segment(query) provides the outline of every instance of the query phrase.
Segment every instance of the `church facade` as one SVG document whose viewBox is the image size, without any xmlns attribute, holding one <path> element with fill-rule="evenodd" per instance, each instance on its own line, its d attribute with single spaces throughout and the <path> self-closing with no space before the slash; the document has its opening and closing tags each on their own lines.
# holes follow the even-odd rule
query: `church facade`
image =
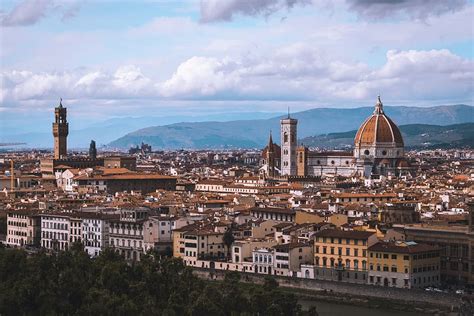
<svg viewBox="0 0 474 316">
<path fill-rule="evenodd" d="M 264 151 L 267 164 L 263 165 L 262 170 L 269 176 L 320 176 L 332 174 L 334 175 L 362 177 L 369 178 L 373 176 L 399 176 L 411 173 L 411 169 L 404 155 L 404 145 L 401 133 L 396 124 L 384 113 L 382 101 L 378 97 L 373 114 L 366 119 L 357 131 L 354 141 L 354 148 L 353 152 L 335 151 L 322 152 L 312 151 L 304 145 L 297 146 L 297 120 L 288 116 L 280 121 L 281 129 L 280 169 L 270 163 L 275 160 L 268 159 L 268 148 L 278 146 L 270 140 Z"/>
</svg>

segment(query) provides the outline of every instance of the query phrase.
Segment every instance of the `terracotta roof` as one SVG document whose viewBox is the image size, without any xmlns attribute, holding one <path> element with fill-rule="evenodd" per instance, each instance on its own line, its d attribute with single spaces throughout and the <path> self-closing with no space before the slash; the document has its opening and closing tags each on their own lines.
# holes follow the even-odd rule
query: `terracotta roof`
<svg viewBox="0 0 474 316">
<path fill-rule="evenodd" d="M 77 176 L 73 179 L 77 180 L 148 180 L 171 179 L 176 179 L 176 177 L 158 174 L 146 174 L 130 173 L 125 174 L 101 175 L 90 175 L 90 176 L 86 174 Z"/>
<path fill-rule="evenodd" d="M 414 253 L 426 252 L 440 250 L 437 247 L 426 244 L 420 244 L 412 242 L 405 243 L 385 242 L 379 242 L 367 248 L 370 251 L 397 253 L 413 254 Z"/>
<path fill-rule="evenodd" d="M 297 213 L 293 209 L 279 208 L 267 207 L 263 208 L 257 207 L 253 207 L 255 208 L 251 208 L 250 211 L 254 211 L 266 213 L 276 213 L 289 214 L 293 214 Z"/>
<path fill-rule="evenodd" d="M 316 233 L 315 236 L 322 237 L 330 237 L 341 238 L 362 239 L 366 239 L 375 234 L 375 232 L 359 231 L 349 231 L 334 229 L 326 229 Z"/>
<path fill-rule="evenodd" d="M 278 252 L 287 252 L 292 249 L 296 248 L 305 247 L 310 247 L 310 245 L 302 243 L 285 243 L 287 244 L 282 244 L 273 246 L 274 249 Z"/>
</svg>

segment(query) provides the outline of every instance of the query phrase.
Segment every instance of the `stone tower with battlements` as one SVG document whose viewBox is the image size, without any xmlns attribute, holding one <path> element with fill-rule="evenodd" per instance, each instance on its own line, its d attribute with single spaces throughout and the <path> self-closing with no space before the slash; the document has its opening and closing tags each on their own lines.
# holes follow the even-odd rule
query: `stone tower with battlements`
<svg viewBox="0 0 474 316">
<path fill-rule="evenodd" d="M 54 140 L 54 159 L 62 159 L 67 158 L 67 142 L 68 130 L 67 113 L 67 109 L 62 105 L 62 101 L 61 99 L 59 106 L 55 108 L 55 120 L 52 125 Z"/>
</svg>

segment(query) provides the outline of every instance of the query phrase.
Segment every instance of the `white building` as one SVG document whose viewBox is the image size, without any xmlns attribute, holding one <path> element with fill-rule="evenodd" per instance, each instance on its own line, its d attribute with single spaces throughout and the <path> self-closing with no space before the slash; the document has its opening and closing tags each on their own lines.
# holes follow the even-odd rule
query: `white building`
<svg viewBox="0 0 474 316">
<path fill-rule="evenodd" d="M 274 273 L 274 248 L 256 248 L 252 251 L 253 265 L 253 269 L 255 273 L 264 274 L 270 274 L 270 275 Z"/>
<path fill-rule="evenodd" d="M 64 250 L 68 249 L 69 245 L 69 234 L 70 220 L 69 215 L 61 213 L 61 214 L 52 214 L 41 214 L 41 246 L 47 249 L 56 251 L 60 250 Z"/>
<path fill-rule="evenodd" d="M 84 250 L 92 257 L 98 256 L 102 250 L 109 246 L 109 242 L 110 220 L 119 218 L 118 216 L 94 213 L 82 214 L 82 237 L 84 246 Z"/>
</svg>

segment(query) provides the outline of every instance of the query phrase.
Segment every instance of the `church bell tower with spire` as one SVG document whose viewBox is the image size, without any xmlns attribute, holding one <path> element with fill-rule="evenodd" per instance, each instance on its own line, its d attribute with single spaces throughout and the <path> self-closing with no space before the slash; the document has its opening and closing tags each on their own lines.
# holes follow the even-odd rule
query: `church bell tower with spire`
<svg viewBox="0 0 474 316">
<path fill-rule="evenodd" d="M 297 126 L 298 120 L 290 117 L 290 113 L 288 110 L 288 117 L 280 121 L 281 131 L 281 175 L 288 175 L 293 176 L 297 174 L 297 164 L 296 166 L 297 159 L 296 155 L 297 145 Z"/>
<path fill-rule="evenodd" d="M 52 125 L 54 140 L 54 159 L 62 159 L 67 158 L 67 143 L 68 129 L 67 114 L 67 110 L 62 104 L 62 100 L 61 98 L 59 106 L 55 108 L 55 120 Z"/>
<path fill-rule="evenodd" d="M 275 150 L 272 138 L 272 134 L 270 131 L 269 141 L 267 147 L 266 157 L 268 168 L 268 176 L 271 177 L 275 177 L 276 175 L 276 163 Z"/>
</svg>

